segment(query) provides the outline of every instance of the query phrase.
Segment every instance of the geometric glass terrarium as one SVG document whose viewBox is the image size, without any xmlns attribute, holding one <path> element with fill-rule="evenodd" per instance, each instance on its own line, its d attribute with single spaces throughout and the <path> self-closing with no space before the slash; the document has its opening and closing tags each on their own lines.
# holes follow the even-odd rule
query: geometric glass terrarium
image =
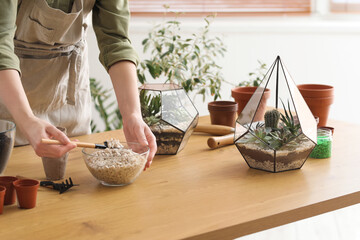
<svg viewBox="0 0 360 240">
<path fill-rule="evenodd" d="M 144 120 L 150 128 L 156 138 L 158 150 L 156 154 L 176 154 L 183 149 L 192 133 L 198 122 L 199 114 L 197 110 L 183 88 L 173 83 L 167 84 L 145 84 L 140 87 L 140 99 L 142 114 Z"/>
<path fill-rule="evenodd" d="M 278 56 L 266 74 L 260 85 L 255 92 L 237 119 L 234 137 L 234 142 L 246 162 L 250 168 L 258 169 L 273 172 L 278 172 L 296 169 L 300 169 L 303 165 L 316 145 L 317 135 L 317 125 L 315 119 L 287 70 Z M 261 112 L 259 108 L 264 98 L 264 89 L 270 89 L 271 96 L 266 103 L 266 112 L 259 114 Z"/>
</svg>

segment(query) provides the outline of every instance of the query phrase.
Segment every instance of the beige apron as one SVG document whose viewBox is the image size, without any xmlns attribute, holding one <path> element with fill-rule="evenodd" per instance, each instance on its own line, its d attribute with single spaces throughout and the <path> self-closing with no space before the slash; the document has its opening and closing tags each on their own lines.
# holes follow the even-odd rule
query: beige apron
<svg viewBox="0 0 360 240">
<path fill-rule="evenodd" d="M 20 60 L 20 66 L 22 73 L 21 80 L 32 110 L 36 116 L 49 122 L 56 126 L 66 127 L 68 136 L 82 135 L 90 133 L 91 105 L 91 99 L 89 87 L 89 78 L 87 54 L 87 45 L 85 41 L 85 35 L 87 27 L 86 18 L 93 7 L 95 0 L 75 0 L 70 14 L 50 7 L 45 0 L 24 0 L 19 2 L 17 20 L 17 29 L 14 40 L 15 52 Z M 15 144 L 22 145 L 28 143 L 18 129 Z M 0 106 L 0 117 L 11 120 L 10 114 L 5 110 L 4 106 Z"/>
</svg>

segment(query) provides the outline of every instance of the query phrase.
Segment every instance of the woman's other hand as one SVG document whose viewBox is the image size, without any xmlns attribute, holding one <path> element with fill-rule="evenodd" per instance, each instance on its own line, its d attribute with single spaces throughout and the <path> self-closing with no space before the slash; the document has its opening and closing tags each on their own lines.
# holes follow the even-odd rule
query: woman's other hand
<svg viewBox="0 0 360 240">
<path fill-rule="evenodd" d="M 136 142 L 142 144 L 140 145 L 145 145 L 149 146 L 150 150 L 146 165 L 144 170 L 150 166 L 157 150 L 156 139 L 150 129 L 147 125 L 142 119 L 141 117 L 133 116 L 127 116 L 123 118 L 123 129 L 127 142 Z"/>
</svg>

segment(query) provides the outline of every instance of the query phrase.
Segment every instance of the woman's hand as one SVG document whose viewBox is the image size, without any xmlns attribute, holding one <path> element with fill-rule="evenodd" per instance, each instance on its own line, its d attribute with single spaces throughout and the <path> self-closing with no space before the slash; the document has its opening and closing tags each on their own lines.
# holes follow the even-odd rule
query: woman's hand
<svg viewBox="0 0 360 240">
<path fill-rule="evenodd" d="M 150 150 L 146 165 L 144 170 L 150 166 L 157 150 L 156 139 L 150 129 L 142 119 L 141 116 L 123 116 L 123 130 L 127 141 L 130 142 L 136 142 L 142 144 L 140 145 L 145 145 L 149 146 Z"/>
<path fill-rule="evenodd" d="M 20 128 L 27 139 L 35 151 L 38 156 L 43 157 L 48 157 L 57 158 L 62 156 L 71 150 L 76 147 L 76 144 L 70 142 L 70 141 L 66 135 L 54 126 L 47 122 L 43 120 L 36 117 L 33 117 L 21 123 Z M 41 142 L 42 138 L 48 139 L 49 138 L 58 140 L 64 145 L 48 145 Z"/>
</svg>

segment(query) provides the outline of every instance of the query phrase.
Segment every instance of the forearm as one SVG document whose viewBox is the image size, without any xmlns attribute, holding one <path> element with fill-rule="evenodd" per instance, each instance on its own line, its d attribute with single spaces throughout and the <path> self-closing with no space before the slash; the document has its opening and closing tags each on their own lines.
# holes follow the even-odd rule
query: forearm
<svg viewBox="0 0 360 240">
<path fill-rule="evenodd" d="M 36 117 L 33 113 L 31 109 L 21 82 L 19 74 L 16 70 L 9 69 L 7 70 L 0 70 L 0 102 L 2 102 L 11 114 L 17 125 L 34 149 L 38 156 L 59 157 L 63 155 L 67 152 L 76 147 L 76 145 L 71 143 L 67 137 L 63 133 L 47 122 Z M 55 146 L 49 146 L 41 143 L 41 138 L 48 138 L 52 137 L 60 141 L 65 145 Z"/>
<path fill-rule="evenodd" d="M 156 139 L 150 129 L 142 119 L 140 105 L 137 83 L 137 76 L 135 64 L 129 61 L 122 61 L 110 66 L 109 72 L 116 95 L 121 113 L 123 117 L 124 128 L 123 129 L 127 142 L 137 142 L 143 145 L 149 145 L 150 151 L 145 169 L 149 167 L 157 150 Z"/>
<path fill-rule="evenodd" d="M 27 119 L 34 117 L 22 85 L 19 74 L 16 70 L 10 69 L 5 70 L 0 70 L 0 100 L 5 106 L 8 110 L 18 125 L 25 121 Z"/>
<path fill-rule="evenodd" d="M 136 66 L 132 62 L 128 61 L 122 61 L 115 64 L 110 67 L 109 72 L 115 92 L 120 110 L 124 120 L 131 117 L 136 117 L 141 118 L 141 112 L 140 107 L 138 90 L 137 83 L 137 79 Z"/>
</svg>

